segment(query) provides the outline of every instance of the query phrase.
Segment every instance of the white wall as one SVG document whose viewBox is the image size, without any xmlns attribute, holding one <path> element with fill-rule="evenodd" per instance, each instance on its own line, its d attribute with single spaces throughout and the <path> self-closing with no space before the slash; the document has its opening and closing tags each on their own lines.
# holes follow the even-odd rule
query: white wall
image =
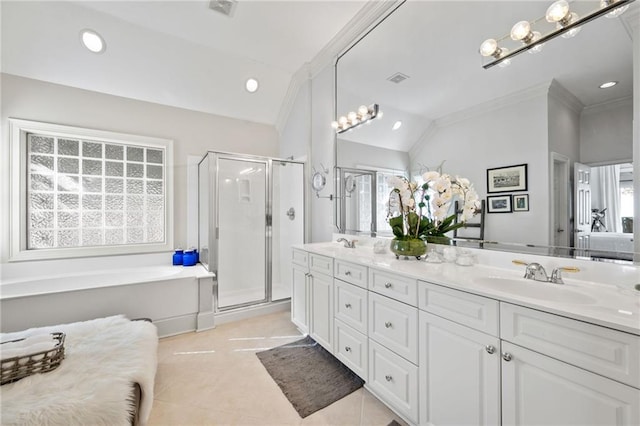
<svg viewBox="0 0 640 426">
<path fill-rule="evenodd" d="M 333 183 L 334 179 L 334 150 L 335 132 L 330 125 L 334 118 L 334 96 L 335 92 L 334 81 L 334 66 L 328 65 L 311 82 L 311 138 L 312 144 L 309 164 L 319 170 L 321 169 L 320 163 L 328 168 L 327 185 L 320 195 L 327 196 L 334 193 Z M 314 193 L 310 191 L 310 213 L 311 227 L 310 242 L 330 241 L 334 230 L 334 201 L 327 198 L 317 198 Z"/>
<path fill-rule="evenodd" d="M 523 242 L 548 245 L 548 211 L 549 207 L 548 182 L 547 91 L 539 90 L 533 94 L 529 92 L 520 102 L 477 109 L 449 123 L 437 123 L 432 131 L 421 140 L 413 155 L 411 169 L 420 169 L 419 163 L 433 169 L 444 160 L 443 172 L 469 178 L 481 198 L 487 196 L 486 169 L 527 163 L 528 167 L 528 189 L 525 193 L 529 194 L 529 211 L 503 214 L 486 214 L 485 239 L 503 242 Z M 465 147 L 464 151 L 460 149 L 462 143 Z"/>
<path fill-rule="evenodd" d="M 285 158 L 292 157 L 295 159 L 306 157 L 310 148 L 311 138 L 311 81 L 307 80 L 299 89 L 286 123 L 280 135 L 279 158 Z"/>
<path fill-rule="evenodd" d="M 627 162 L 633 158 L 633 98 L 625 99 L 584 109 L 581 115 L 580 128 L 580 162 L 589 165 L 607 164 Z"/>
<path fill-rule="evenodd" d="M 398 151 L 361 144 L 344 140 L 338 139 L 337 143 L 338 159 L 338 163 L 341 167 L 354 168 L 358 166 L 390 169 L 402 171 L 409 169 L 409 156 L 408 152 Z"/>
<path fill-rule="evenodd" d="M 553 81 L 549 89 L 548 102 L 548 127 L 549 151 L 564 155 L 570 158 L 571 162 L 580 161 L 580 113 L 582 106 L 576 98 L 557 83 Z"/>
<path fill-rule="evenodd" d="M 9 144 L 7 119 L 10 117 L 118 132 L 165 138 L 174 140 L 174 203 L 174 240 L 176 246 L 185 246 L 187 238 L 187 197 L 185 189 L 187 184 L 187 160 L 190 155 L 202 156 L 208 150 L 214 150 L 268 156 L 278 156 L 278 134 L 272 126 L 203 113 L 53 84 L 6 74 L 0 74 L 2 143 L 0 147 L 0 234 L 0 263 L 7 262 L 9 242 L 9 219 L 8 215 L 9 197 Z"/>
</svg>

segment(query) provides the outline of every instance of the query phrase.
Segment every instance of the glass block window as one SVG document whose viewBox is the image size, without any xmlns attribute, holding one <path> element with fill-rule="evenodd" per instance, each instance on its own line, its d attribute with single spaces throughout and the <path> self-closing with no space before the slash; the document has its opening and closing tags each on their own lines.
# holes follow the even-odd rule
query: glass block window
<svg viewBox="0 0 640 426">
<path fill-rule="evenodd" d="M 166 151 L 163 147 L 141 145 L 133 143 L 100 141 L 47 134 L 26 133 L 26 250 L 33 250 L 80 247 L 120 246 L 135 244 L 151 244 L 164 243 L 166 239 L 165 211 L 167 191 L 166 178 L 167 174 Z"/>
</svg>

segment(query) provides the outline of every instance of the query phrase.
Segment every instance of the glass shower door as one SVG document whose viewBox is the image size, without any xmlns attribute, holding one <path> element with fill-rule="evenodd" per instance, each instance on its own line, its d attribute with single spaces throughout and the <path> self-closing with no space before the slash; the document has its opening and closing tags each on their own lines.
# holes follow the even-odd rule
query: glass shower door
<svg viewBox="0 0 640 426">
<path fill-rule="evenodd" d="M 219 157 L 217 171 L 218 201 L 218 309 L 242 306 L 268 300 L 265 286 L 266 266 L 267 162 Z"/>
<path fill-rule="evenodd" d="M 304 167 L 302 163 L 272 160 L 272 241 L 271 284 L 273 301 L 291 298 L 292 275 L 291 252 L 291 245 L 304 243 Z"/>
</svg>

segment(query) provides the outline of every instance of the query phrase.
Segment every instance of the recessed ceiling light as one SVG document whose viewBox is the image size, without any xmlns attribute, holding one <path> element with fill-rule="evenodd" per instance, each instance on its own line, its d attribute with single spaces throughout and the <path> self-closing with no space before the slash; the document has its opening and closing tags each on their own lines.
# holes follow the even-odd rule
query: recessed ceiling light
<svg viewBox="0 0 640 426">
<path fill-rule="evenodd" d="M 603 89 L 612 87 L 618 84 L 618 82 L 616 81 L 608 81 L 610 82 L 606 82 L 600 85 L 599 88 Z"/>
<path fill-rule="evenodd" d="M 251 93 L 257 92 L 259 84 L 257 80 L 253 78 L 248 78 L 245 85 L 247 91 Z"/>
<path fill-rule="evenodd" d="M 96 32 L 89 29 L 85 29 L 80 32 L 80 36 L 83 46 L 89 50 L 94 53 L 103 53 L 106 49 L 106 44 L 103 38 Z"/>
<path fill-rule="evenodd" d="M 392 129 L 392 130 L 396 130 L 400 128 L 402 125 L 402 121 L 397 121 L 393 124 Z"/>
</svg>

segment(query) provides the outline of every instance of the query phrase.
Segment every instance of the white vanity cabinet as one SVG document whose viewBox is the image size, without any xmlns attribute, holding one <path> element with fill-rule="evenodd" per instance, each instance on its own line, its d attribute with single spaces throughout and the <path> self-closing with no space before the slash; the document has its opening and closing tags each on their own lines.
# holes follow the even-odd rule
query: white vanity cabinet
<svg viewBox="0 0 640 426">
<path fill-rule="evenodd" d="M 301 332 L 305 334 L 309 332 L 309 314 L 310 310 L 309 303 L 309 287 L 308 278 L 309 274 L 308 261 L 308 253 L 305 251 L 294 249 L 292 251 L 292 286 L 291 309 L 291 320 L 297 326 Z"/>
<path fill-rule="evenodd" d="M 309 303 L 310 307 L 309 334 L 312 337 L 328 351 L 333 353 L 333 337 L 334 313 L 333 295 L 334 291 L 333 280 L 333 259 L 329 257 L 318 255 L 313 253 L 309 253 Z"/>
<path fill-rule="evenodd" d="M 419 282 L 419 345 L 420 353 L 419 362 L 420 424 L 429 425 L 499 425 L 501 417 L 500 380 L 500 341 L 498 337 L 498 304 L 496 300 L 454 290 L 424 282 Z"/>
</svg>

